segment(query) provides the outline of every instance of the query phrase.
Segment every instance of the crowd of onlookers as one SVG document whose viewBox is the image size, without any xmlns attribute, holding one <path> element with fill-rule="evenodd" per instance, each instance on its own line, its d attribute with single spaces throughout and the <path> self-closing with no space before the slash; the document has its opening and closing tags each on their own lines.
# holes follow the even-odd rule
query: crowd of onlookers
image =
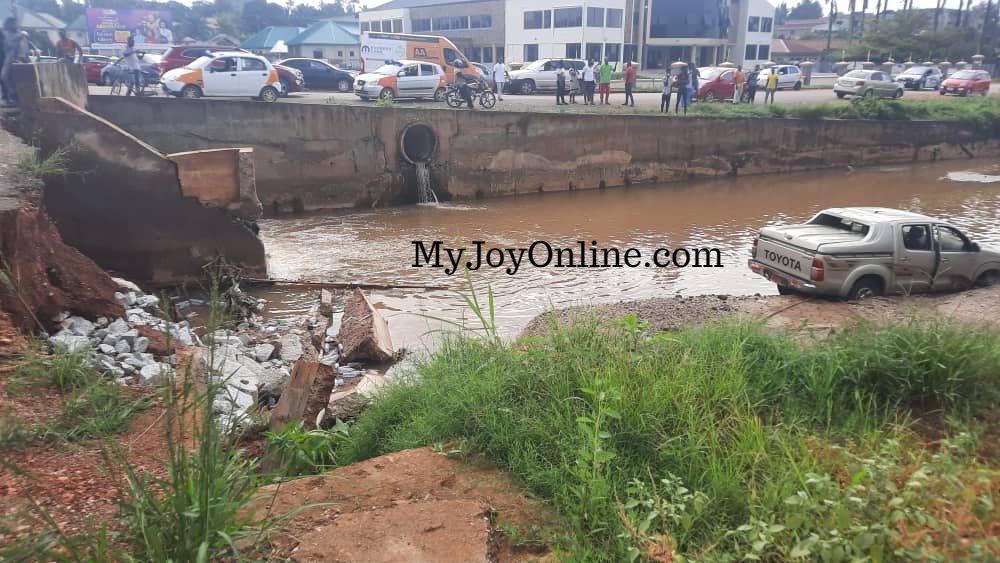
<svg viewBox="0 0 1000 563">
<path fill-rule="evenodd" d="M 574 66 L 556 68 L 556 105 L 577 104 L 577 96 L 581 97 L 584 105 L 610 105 L 611 84 L 616 68 L 606 60 L 602 62 L 589 60 L 580 71 Z M 671 100 L 676 91 L 675 113 L 682 111 L 686 114 L 688 106 L 698 97 L 700 75 L 698 68 L 692 63 L 679 62 L 668 67 L 662 79 L 662 91 L 660 109 L 661 113 L 669 113 Z M 732 103 L 755 103 L 759 80 L 762 72 L 766 75 L 764 104 L 774 103 L 774 95 L 778 85 L 778 75 L 774 68 L 762 70 L 758 64 L 752 71 L 744 72 L 742 66 L 736 67 L 733 76 L 735 89 Z M 507 67 L 501 58 L 494 65 L 488 78 L 501 101 L 507 80 Z M 623 106 L 635 106 L 634 90 L 636 83 L 636 72 L 632 62 L 627 62 L 623 73 L 625 98 Z M 599 97 L 595 102 L 595 91 Z"/>
</svg>

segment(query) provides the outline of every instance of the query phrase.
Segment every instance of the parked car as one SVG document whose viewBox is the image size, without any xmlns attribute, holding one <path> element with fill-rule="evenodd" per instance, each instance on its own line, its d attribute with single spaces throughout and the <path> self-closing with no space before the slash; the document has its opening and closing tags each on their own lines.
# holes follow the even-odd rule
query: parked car
<svg viewBox="0 0 1000 563">
<path fill-rule="evenodd" d="M 777 65 L 773 67 L 778 73 L 778 90 L 789 89 L 800 90 L 802 86 L 802 82 L 801 73 L 799 67 L 795 65 Z M 771 68 L 760 70 L 758 78 L 757 85 L 760 90 L 766 89 L 767 81 L 767 76 Z"/>
<path fill-rule="evenodd" d="M 132 80 L 126 67 L 124 59 L 120 59 L 102 68 L 98 82 L 99 85 L 111 84 L 116 81 L 128 83 Z M 143 54 L 139 61 L 140 65 L 140 80 L 144 86 L 157 83 L 160 77 L 159 73 L 155 69 L 162 59 L 161 55 L 147 54 Z"/>
<path fill-rule="evenodd" d="M 303 74 L 300 70 L 279 64 L 272 64 L 276 71 L 277 70 L 282 87 L 281 94 L 283 98 L 292 92 L 299 92 L 305 90 L 305 83 Z"/>
<path fill-rule="evenodd" d="M 964 96 L 971 94 L 978 94 L 984 96 L 988 96 L 991 81 L 991 77 L 987 71 L 979 70 L 958 70 L 942 82 L 939 91 L 942 96 L 948 93 Z"/>
<path fill-rule="evenodd" d="M 764 227 L 753 242 L 752 256 L 748 263 L 751 270 L 777 284 L 780 293 L 799 292 L 860 299 L 893 293 L 910 293 L 962 289 L 974 286 L 1000 283 L 1000 249 L 987 249 L 974 242 L 960 230 L 946 221 L 911 212 L 885 208 L 853 207 L 827 209 L 817 214 L 805 224 Z"/>
<path fill-rule="evenodd" d="M 278 64 L 296 69 L 302 73 L 305 87 L 314 90 L 336 90 L 342 92 L 351 92 L 357 73 L 352 71 L 347 71 L 320 59 L 298 58 L 283 59 Z"/>
<path fill-rule="evenodd" d="M 102 86 L 101 76 L 103 68 L 108 65 L 114 63 L 110 57 L 98 55 L 83 55 L 81 59 L 81 63 L 84 69 L 86 80 L 91 83 L 96 83 Z"/>
<path fill-rule="evenodd" d="M 698 99 L 709 102 L 719 100 L 731 100 L 735 93 L 735 83 L 734 79 L 735 69 L 722 67 L 700 67 L 698 69 L 700 78 L 699 83 L 699 90 L 697 94 Z"/>
<path fill-rule="evenodd" d="M 249 97 L 268 102 L 275 102 L 281 94 L 282 87 L 277 71 L 265 58 L 242 51 L 222 51 L 201 57 L 181 68 L 175 68 L 164 73 L 160 79 L 165 93 L 179 97 L 196 98 L 204 96 Z"/>
<path fill-rule="evenodd" d="M 939 87 L 943 78 L 941 72 L 937 67 L 919 66 L 915 66 L 896 76 L 895 81 L 905 88 L 909 89 L 920 90 L 924 88 L 930 88 L 935 89 Z"/>
<path fill-rule="evenodd" d="M 529 95 L 541 90 L 556 90 L 557 70 L 561 68 L 567 70 L 572 66 L 581 72 L 587 62 L 581 59 L 540 59 L 529 64 L 519 70 L 509 72 L 510 79 L 508 85 L 510 92 Z"/>
<path fill-rule="evenodd" d="M 220 52 L 235 52 L 250 53 L 243 49 L 214 45 L 180 45 L 171 47 L 162 55 L 162 60 L 157 67 L 156 71 L 161 74 L 169 70 L 186 66 L 197 59 L 208 54 Z"/>
<path fill-rule="evenodd" d="M 904 92 L 903 87 L 898 83 L 893 81 L 887 72 L 876 70 L 854 70 L 837 79 L 834 87 L 834 91 L 839 99 L 848 95 L 868 97 L 872 96 L 894 98 L 902 97 Z"/>
<path fill-rule="evenodd" d="M 442 67 L 438 64 L 419 61 L 404 60 L 389 62 L 372 72 L 362 74 L 357 77 L 354 87 L 356 95 L 365 100 L 376 98 L 384 99 L 405 98 L 432 98 L 436 101 L 442 100 L 447 86 L 447 77 Z"/>
</svg>

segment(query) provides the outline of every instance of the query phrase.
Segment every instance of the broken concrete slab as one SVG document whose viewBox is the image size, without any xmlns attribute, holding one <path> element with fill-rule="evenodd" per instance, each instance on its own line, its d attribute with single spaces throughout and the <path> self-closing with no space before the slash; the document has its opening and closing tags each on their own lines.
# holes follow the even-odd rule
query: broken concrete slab
<svg viewBox="0 0 1000 563">
<path fill-rule="evenodd" d="M 356 418 L 360 413 L 371 401 L 379 390 L 386 385 L 387 381 L 384 376 L 373 370 L 369 370 L 354 387 L 341 390 L 334 389 L 330 396 L 327 408 L 327 418 L 331 420 L 338 419 L 344 420 Z"/>
<path fill-rule="evenodd" d="M 342 349 L 341 356 L 343 361 L 371 361 L 381 363 L 391 361 L 394 351 L 387 322 L 378 312 L 359 288 L 355 288 L 354 292 L 345 305 L 341 328 L 337 337 Z"/>
<path fill-rule="evenodd" d="M 309 401 L 313 383 L 320 371 L 320 364 L 315 362 L 299 361 L 293 367 L 290 382 L 283 392 L 276 406 L 271 412 L 270 427 L 272 431 L 280 431 L 289 422 L 296 420 L 301 420 Z"/>
<path fill-rule="evenodd" d="M 280 339 L 280 358 L 284 361 L 292 362 L 297 361 L 303 356 L 304 352 L 302 342 L 299 336 L 294 334 L 285 334 Z"/>
</svg>

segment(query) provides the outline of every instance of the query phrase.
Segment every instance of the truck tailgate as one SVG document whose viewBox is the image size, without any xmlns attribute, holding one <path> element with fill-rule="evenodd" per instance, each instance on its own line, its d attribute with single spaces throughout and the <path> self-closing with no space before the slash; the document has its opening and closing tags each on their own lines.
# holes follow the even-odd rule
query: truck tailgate
<svg viewBox="0 0 1000 563">
<path fill-rule="evenodd" d="M 797 247 L 781 243 L 761 235 L 758 242 L 756 258 L 760 263 L 782 274 L 806 280 L 810 279 L 810 270 L 814 254 Z"/>
</svg>

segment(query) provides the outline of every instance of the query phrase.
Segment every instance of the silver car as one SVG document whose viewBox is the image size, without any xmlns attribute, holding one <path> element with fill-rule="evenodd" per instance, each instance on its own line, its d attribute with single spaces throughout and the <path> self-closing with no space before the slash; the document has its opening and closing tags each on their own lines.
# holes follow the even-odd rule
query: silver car
<svg viewBox="0 0 1000 563">
<path fill-rule="evenodd" d="M 977 285 L 985 286 L 1000 283 L 1000 249 L 983 248 L 954 226 L 942 220 L 911 212 L 884 208 L 855 207 L 826 209 L 804 224 L 764 227 L 754 241 L 749 268 L 776 284 L 780 293 L 798 292 L 836 296 L 857 299 L 893 293 L 903 294 L 964 289 Z"/>
<path fill-rule="evenodd" d="M 853 70 L 838 79 L 835 84 L 834 91 L 839 99 L 848 95 L 869 97 L 874 96 L 886 98 L 901 98 L 904 92 L 902 85 L 893 81 L 888 73 L 878 70 Z"/>
</svg>

